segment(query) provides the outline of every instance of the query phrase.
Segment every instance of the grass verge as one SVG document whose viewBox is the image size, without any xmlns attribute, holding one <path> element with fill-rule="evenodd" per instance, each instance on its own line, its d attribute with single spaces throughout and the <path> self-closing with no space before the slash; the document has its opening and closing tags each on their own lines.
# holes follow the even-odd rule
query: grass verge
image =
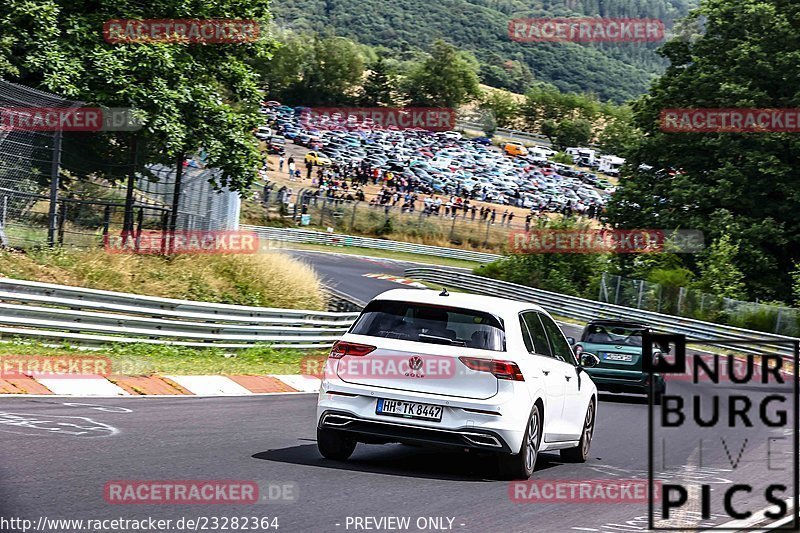
<svg viewBox="0 0 800 533">
<path fill-rule="evenodd" d="M 68 346 L 56 347 L 21 341 L 0 342 L 0 362 L 6 357 L 55 357 L 59 356 L 106 357 L 111 361 L 111 374 L 128 375 L 240 375 L 295 374 L 304 373 L 304 360 L 324 358 L 328 350 L 305 351 L 284 349 L 278 350 L 265 345 L 255 345 L 251 348 L 239 351 L 231 356 L 226 356 L 222 349 L 214 348 L 196 349 L 177 346 L 141 344 L 110 345 L 99 350 L 79 350 Z"/>
<path fill-rule="evenodd" d="M 481 264 L 476 262 L 442 257 L 417 254 L 348 246 L 348 247 L 295 243 L 286 243 L 284 247 L 288 249 L 315 251 L 321 251 L 353 255 L 360 255 L 378 258 L 392 259 L 414 263 L 425 264 L 473 269 Z"/>
<path fill-rule="evenodd" d="M 0 276 L 18 279 L 133 293 L 145 295 L 231 304 L 283 308 L 321 310 L 325 308 L 325 301 L 318 278 L 311 267 L 280 253 L 241 255 L 183 255 L 168 257 L 151 255 L 109 254 L 102 250 L 65 249 L 36 249 L 23 252 L 0 251 Z"/>
</svg>

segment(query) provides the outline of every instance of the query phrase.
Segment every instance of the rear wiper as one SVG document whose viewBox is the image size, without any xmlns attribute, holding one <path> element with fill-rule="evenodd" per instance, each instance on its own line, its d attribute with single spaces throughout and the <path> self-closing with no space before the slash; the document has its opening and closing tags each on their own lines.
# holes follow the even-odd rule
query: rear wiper
<svg viewBox="0 0 800 533">
<path fill-rule="evenodd" d="M 446 337 L 424 334 L 420 333 L 417 338 L 421 341 L 426 341 L 431 343 L 440 344 L 460 346 L 466 346 L 466 342 L 458 340 L 454 340 Z"/>
</svg>

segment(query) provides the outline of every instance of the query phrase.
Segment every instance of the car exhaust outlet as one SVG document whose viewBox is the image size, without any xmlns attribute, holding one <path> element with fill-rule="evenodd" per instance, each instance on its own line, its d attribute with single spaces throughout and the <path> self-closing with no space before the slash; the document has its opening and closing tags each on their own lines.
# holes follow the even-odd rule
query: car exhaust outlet
<svg viewBox="0 0 800 533">
<path fill-rule="evenodd" d="M 322 424 L 326 426 L 342 427 L 347 425 L 353 422 L 353 419 L 345 416 L 333 414 L 327 414 L 323 419 Z"/>
<path fill-rule="evenodd" d="M 471 433 L 463 434 L 463 437 L 471 443 L 482 446 L 497 447 L 503 447 L 500 443 L 497 438 L 491 435 Z"/>
</svg>

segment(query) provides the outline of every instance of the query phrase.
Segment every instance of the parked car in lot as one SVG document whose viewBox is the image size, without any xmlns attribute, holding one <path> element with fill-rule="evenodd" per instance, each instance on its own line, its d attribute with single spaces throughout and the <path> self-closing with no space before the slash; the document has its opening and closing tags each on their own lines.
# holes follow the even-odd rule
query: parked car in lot
<svg viewBox="0 0 800 533">
<path fill-rule="evenodd" d="M 508 155 L 517 156 L 524 156 L 528 155 L 528 151 L 526 147 L 522 143 L 518 142 L 509 142 L 503 145 L 504 152 Z"/>
<path fill-rule="evenodd" d="M 586 371 L 598 363 L 597 357 L 586 351 L 578 361 L 566 338 L 547 312 L 533 304 L 475 295 L 399 288 L 383 293 L 370 302 L 346 334 L 334 345 L 327 362 L 317 406 L 317 442 L 320 453 L 328 459 L 345 460 L 353 453 L 358 442 L 372 444 L 399 442 L 492 452 L 498 462 L 498 472 L 502 478 L 525 479 L 533 474 L 539 452 L 559 449 L 563 459 L 581 462 L 586 460 L 594 431 L 597 402 L 596 388 Z"/>
<path fill-rule="evenodd" d="M 285 144 L 286 142 L 284 138 L 279 136 L 271 136 L 266 142 L 266 146 L 268 154 L 285 154 Z"/>
<path fill-rule="evenodd" d="M 575 352 L 579 354 L 587 352 L 596 354 L 600 364 L 587 370 L 599 389 L 617 393 L 628 393 L 649 394 L 650 374 L 644 370 L 642 355 L 642 334 L 649 328 L 645 325 L 633 322 L 614 320 L 593 320 L 586 325 L 579 342 L 575 343 Z M 666 383 L 662 375 L 653 374 L 655 395 L 654 402 L 659 403 L 666 390 Z M 669 347 L 655 346 L 652 351 L 656 357 L 667 352 Z"/>
<path fill-rule="evenodd" d="M 323 166 L 327 166 L 332 165 L 331 159 L 326 155 L 320 152 L 316 151 L 309 151 L 305 156 L 305 161 L 306 163 L 310 162 L 314 165 Z"/>
<path fill-rule="evenodd" d="M 257 139 L 265 141 L 271 137 L 273 133 L 269 127 L 265 126 L 261 126 L 256 129 L 255 135 Z"/>
</svg>

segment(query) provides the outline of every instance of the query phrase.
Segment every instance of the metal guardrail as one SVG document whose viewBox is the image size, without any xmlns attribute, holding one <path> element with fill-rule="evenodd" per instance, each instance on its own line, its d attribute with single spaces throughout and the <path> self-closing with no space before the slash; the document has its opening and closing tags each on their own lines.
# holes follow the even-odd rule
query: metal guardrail
<svg viewBox="0 0 800 533">
<path fill-rule="evenodd" d="M 366 306 L 366 302 L 365 302 L 331 287 L 325 287 L 324 290 L 327 294 L 328 298 L 328 310 L 336 312 L 360 313 L 361 310 Z"/>
<path fill-rule="evenodd" d="M 435 246 L 349 235 L 290 228 L 266 227 L 245 225 L 241 225 L 239 229 L 254 232 L 261 238 L 279 242 L 286 242 L 377 249 L 465 260 L 483 263 L 490 263 L 503 257 L 499 255 L 452 248 Z"/>
<path fill-rule="evenodd" d="M 314 349 L 328 347 L 342 335 L 357 316 L 357 312 L 333 312 L 279 309 L 221 304 L 155 297 L 3 278 L 0 282 L 0 338 L 29 338 L 43 341 L 61 341 L 83 347 L 94 347 L 116 343 L 165 344 L 199 348 L 212 347 L 230 350 L 250 348 L 256 343 L 268 344 L 276 348 Z"/>
<path fill-rule="evenodd" d="M 423 281 L 439 283 L 446 287 L 461 289 L 478 294 L 530 302 L 540 305 L 553 315 L 586 321 L 599 318 L 610 318 L 625 319 L 645 323 L 660 332 L 686 335 L 689 339 L 704 340 L 736 340 L 757 339 L 761 342 L 775 341 L 776 345 L 769 345 L 757 350 L 736 344 L 736 351 L 747 353 L 773 353 L 786 357 L 793 357 L 793 347 L 790 343 L 797 339 L 724 325 L 711 323 L 693 319 L 662 314 L 640 309 L 621 306 L 552 292 L 466 273 L 419 267 L 406 269 L 405 276 Z M 730 347 L 723 342 L 713 343 L 718 346 Z"/>
</svg>

